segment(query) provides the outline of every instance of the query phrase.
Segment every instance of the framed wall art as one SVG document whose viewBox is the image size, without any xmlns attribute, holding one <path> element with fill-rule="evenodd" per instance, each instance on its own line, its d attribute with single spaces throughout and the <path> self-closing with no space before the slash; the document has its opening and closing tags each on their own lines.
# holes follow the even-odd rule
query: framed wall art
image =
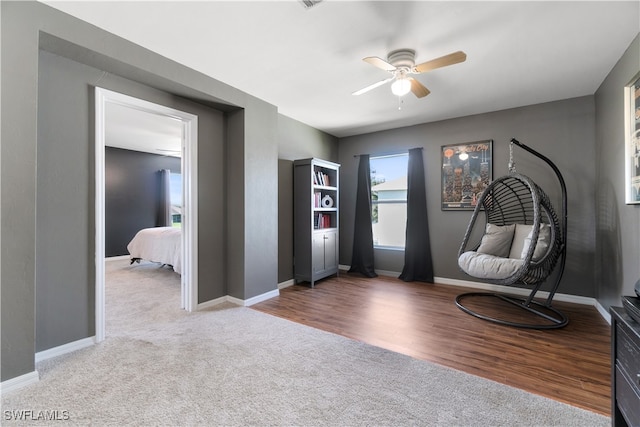
<svg viewBox="0 0 640 427">
<path fill-rule="evenodd" d="M 625 142 L 626 146 L 625 151 L 625 191 L 627 204 L 640 204 L 640 73 L 638 73 L 630 83 L 625 88 Z"/>
<path fill-rule="evenodd" d="M 441 154 L 442 166 L 442 210 L 474 210 L 480 195 L 492 180 L 492 140 L 486 140 L 467 143 L 442 146 Z"/>
</svg>

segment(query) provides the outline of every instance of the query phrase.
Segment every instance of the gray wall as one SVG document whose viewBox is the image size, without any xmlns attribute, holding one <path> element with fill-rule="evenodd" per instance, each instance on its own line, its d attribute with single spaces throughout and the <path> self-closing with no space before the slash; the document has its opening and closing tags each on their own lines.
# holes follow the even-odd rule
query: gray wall
<svg viewBox="0 0 640 427">
<path fill-rule="evenodd" d="M 160 175 L 159 171 L 166 169 L 170 170 L 172 174 L 181 172 L 181 159 L 177 157 L 155 154 L 112 147 L 105 147 L 105 256 L 110 257 L 128 255 L 127 245 L 140 229 L 158 226 L 158 212 L 161 204 Z M 42 184 L 39 173 L 38 182 L 39 190 Z M 38 150 L 44 148 L 42 144 L 38 144 Z M 41 212 L 46 219 L 47 212 Z M 48 144 L 55 148 L 56 144 Z M 39 196 L 43 193 L 38 190 Z"/>
<path fill-rule="evenodd" d="M 227 122 L 228 136 L 228 148 L 226 166 L 228 171 L 227 188 L 227 194 L 236 196 L 228 197 L 226 205 L 227 213 L 227 229 L 225 239 L 226 243 L 228 294 L 239 299 L 244 293 L 245 274 L 243 266 L 244 262 L 245 221 L 243 216 L 237 214 L 245 210 L 244 195 L 245 178 L 244 163 L 244 110 L 229 113 Z"/>
<path fill-rule="evenodd" d="M 277 255 L 278 251 L 277 204 L 277 160 L 278 146 L 277 142 L 278 114 L 276 108 L 262 108 L 264 103 L 250 97 L 246 102 L 244 128 L 244 154 L 242 162 L 244 166 L 244 188 L 242 192 L 229 193 L 229 197 L 240 196 L 244 197 L 244 208 L 242 212 L 244 220 L 244 256 L 243 269 L 245 276 L 242 285 L 243 293 L 234 295 L 245 300 L 277 289 Z M 229 234 L 229 239 L 235 239 L 234 234 Z M 233 179 L 231 172 L 228 179 Z"/>
<path fill-rule="evenodd" d="M 40 51 L 39 61 L 38 138 L 36 260 L 36 350 L 40 351 L 93 335 L 95 314 L 93 286 L 95 274 L 93 254 L 93 210 L 87 208 L 93 204 L 94 171 L 89 161 L 94 157 L 94 139 L 90 131 L 93 120 L 94 84 L 99 81 L 98 86 L 198 115 L 198 178 L 204 189 L 198 194 L 199 240 L 198 298 L 201 302 L 225 295 L 223 246 L 224 211 L 217 198 L 224 193 L 224 127 L 223 114 L 210 108 L 123 78 L 104 73 L 100 70 L 45 51 Z M 155 226 L 155 212 L 152 212 L 153 222 L 150 226 Z M 63 251 L 60 247 L 71 248 Z"/>
<path fill-rule="evenodd" d="M 338 157 L 338 138 L 310 127 L 300 122 L 279 114 L 278 119 L 278 214 L 278 282 L 281 283 L 293 279 L 294 275 L 293 266 L 293 171 L 293 160 L 308 158 L 313 157 L 336 162 Z"/>
<path fill-rule="evenodd" d="M 597 248 L 596 267 L 597 298 L 604 307 L 621 306 L 620 296 L 625 295 L 634 295 L 633 289 L 636 281 L 640 280 L 640 205 L 626 205 L 624 189 L 624 149 L 625 145 L 624 122 L 624 94 L 623 89 L 640 70 L 640 40 L 637 36 L 625 53 L 596 92 L 596 139 L 597 149 L 596 158 L 597 184 L 595 205 L 596 209 Z"/>
<path fill-rule="evenodd" d="M 435 276 L 453 279 L 474 280 L 461 272 L 457 265 L 457 252 L 472 212 L 442 211 L 440 207 L 441 163 L 441 145 L 493 139 L 493 178 L 507 174 L 508 142 L 514 137 L 549 157 L 559 167 L 567 183 L 569 198 L 568 254 L 565 275 L 558 292 L 591 297 L 595 296 L 594 264 L 595 258 L 595 209 L 594 205 L 595 171 L 595 113 L 594 98 L 590 96 L 478 115 L 339 139 L 339 161 L 341 165 L 341 224 L 340 262 L 349 266 L 351 257 L 356 186 L 357 160 L 353 155 L 362 153 L 375 154 L 422 146 L 425 164 L 428 213 Z M 550 196 L 556 207 L 560 208 L 560 189 L 549 167 L 516 146 L 514 150 L 518 171 L 533 178 Z M 401 272 L 404 260 L 402 251 L 375 250 L 376 269 Z"/>
<path fill-rule="evenodd" d="M 49 319 L 58 332 L 38 337 L 38 350 L 93 335 L 94 267 L 91 254 L 94 242 L 92 127 L 89 120 L 92 114 L 91 87 L 95 84 L 155 102 L 203 115 L 202 105 L 207 105 L 206 111 L 219 110 L 212 118 L 199 121 L 199 221 L 200 278 L 199 297 L 201 302 L 228 293 L 246 299 L 277 289 L 277 108 L 269 104 L 40 3 L 32 2 L 1 2 L 1 106 L 2 112 L 1 181 L 3 201 L 1 208 L 1 332 L 2 342 L 1 381 L 34 371 L 36 344 L 36 319 Z M 39 50 L 55 53 L 50 58 L 69 58 L 89 73 L 77 84 L 85 86 L 82 90 L 59 94 L 55 105 L 65 126 L 76 126 L 57 135 L 37 139 L 39 124 L 45 125 L 55 113 L 38 102 Z M 42 221 L 36 226 L 36 204 L 48 199 L 36 181 L 36 166 L 78 193 L 66 198 L 74 212 L 55 233 L 48 234 Z M 36 271 L 39 283 L 46 283 L 75 302 L 72 312 L 59 313 L 58 308 L 72 304 L 58 300 L 52 302 L 56 309 L 45 312 L 35 303 Z M 37 158 L 36 153 L 41 144 L 60 144 L 61 154 L 51 158 Z M 56 168 L 74 164 L 75 180 L 70 184 L 69 174 Z M 50 265 L 55 257 L 65 268 L 56 267 L 52 274 L 40 270 Z M 228 226 L 229 234 L 225 233 L 224 221 L 228 212 L 237 220 Z M 57 238 L 56 252 L 85 256 L 49 255 L 51 246 Z M 60 319 L 66 316 L 72 318 L 69 333 L 58 330 L 70 323 Z M 240 166 L 232 170 L 219 158 Z M 234 246 L 233 253 L 224 253 L 231 240 Z M 231 124 L 219 127 L 226 115 Z M 241 272 L 232 276 L 226 273 L 232 268 Z M 47 220 L 44 209 L 39 221 Z M 36 253 L 45 255 L 48 259 L 36 258 Z M 75 237 L 59 239 L 64 233 Z M 229 212 L 226 206 L 239 208 Z M 236 232 L 243 238 L 236 241 Z"/>
</svg>

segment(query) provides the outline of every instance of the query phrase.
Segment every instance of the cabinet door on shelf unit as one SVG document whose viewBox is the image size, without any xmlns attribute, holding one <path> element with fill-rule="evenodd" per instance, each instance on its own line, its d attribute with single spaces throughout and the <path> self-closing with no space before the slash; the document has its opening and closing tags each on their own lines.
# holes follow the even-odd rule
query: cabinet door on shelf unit
<svg viewBox="0 0 640 427">
<path fill-rule="evenodd" d="M 325 250 L 324 248 L 325 244 L 324 237 L 324 233 L 315 233 L 313 238 L 312 257 L 313 272 L 318 273 L 322 272 L 326 269 L 325 266 Z"/>
<path fill-rule="evenodd" d="M 314 233 L 313 242 L 313 251 L 312 260 L 314 273 L 319 273 L 330 270 L 337 269 L 338 265 L 337 252 L 337 232 L 334 230 L 326 230 L 328 231 Z"/>
<path fill-rule="evenodd" d="M 337 252 L 338 251 L 337 244 L 337 231 L 327 231 L 324 238 L 325 246 L 324 248 L 325 252 L 325 269 L 337 269 L 338 265 L 338 261 Z"/>
</svg>

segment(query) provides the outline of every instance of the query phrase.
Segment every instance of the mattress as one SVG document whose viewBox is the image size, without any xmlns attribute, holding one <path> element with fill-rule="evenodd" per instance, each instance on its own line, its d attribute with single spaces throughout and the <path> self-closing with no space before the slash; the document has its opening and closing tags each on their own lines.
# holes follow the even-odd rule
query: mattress
<svg viewBox="0 0 640 427">
<path fill-rule="evenodd" d="M 140 259 L 172 266 L 176 273 L 181 274 L 182 270 L 182 248 L 181 229 L 173 227 L 156 227 L 143 229 L 138 232 L 127 246 L 132 261 Z"/>
</svg>

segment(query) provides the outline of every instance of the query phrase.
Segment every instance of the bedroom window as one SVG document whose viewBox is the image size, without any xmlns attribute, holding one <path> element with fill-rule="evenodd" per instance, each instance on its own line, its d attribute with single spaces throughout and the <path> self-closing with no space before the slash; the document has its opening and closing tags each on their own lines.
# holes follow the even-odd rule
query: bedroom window
<svg viewBox="0 0 640 427">
<path fill-rule="evenodd" d="M 175 227 L 181 227 L 182 221 L 182 207 L 183 203 L 182 194 L 182 177 L 180 173 L 175 173 L 171 172 L 170 177 L 170 192 L 171 204 L 172 226 Z"/>
<path fill-rule="evenodd" d="M 405 249 L 405 234 L 407 214 L 406 210 L 407 200 L 407 175 L 408 153 L 373 157 L 370 158 L 372 216 L 372 223 L 374 248 Z"/>
</svg>

